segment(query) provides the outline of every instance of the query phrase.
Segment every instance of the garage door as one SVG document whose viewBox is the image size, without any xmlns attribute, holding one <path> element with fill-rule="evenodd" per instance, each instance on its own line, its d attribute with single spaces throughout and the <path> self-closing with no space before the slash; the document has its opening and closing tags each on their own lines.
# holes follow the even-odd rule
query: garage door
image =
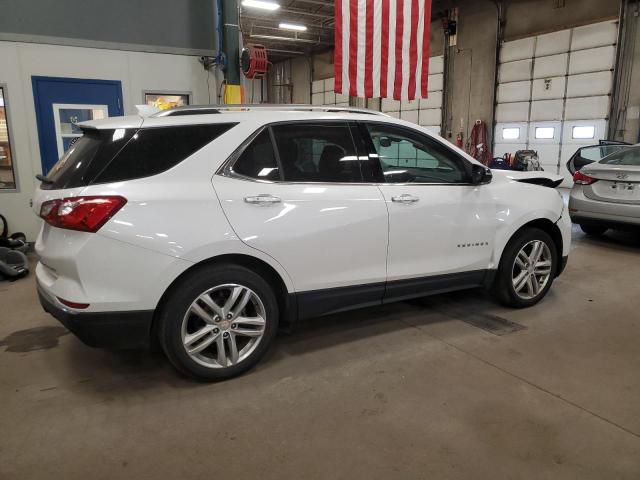
<svg viewBox="0 0 640 480">
<path fill-rule="evenodd" d="M 442 55 L 430 57 L 429 64 L 428 87 L 428 98 L 409 101 L 398 101 L 391 99 L 381 99 L 381 111 L 388 114 L 426 127 L 440 135 L 441 126 L 443 93 L 443 84 L 444 58 Z"/>
<path fill-rule="evenodd" d="M 613 79 L 617 33 L 617 21 L 607 21 L 503 43 L 501 48 L 496 102 L 496 122 L 494 136 L 494 155 L 499 156 L 525 148 L 536 149 L 545 170 L 561 174 L 565 177 L 564 185 L 571 186 L 571 176 L 565 167 L 565 163 L 578 147 L 595 143 L 606 136 L 607 125 Z"/>
</svg>

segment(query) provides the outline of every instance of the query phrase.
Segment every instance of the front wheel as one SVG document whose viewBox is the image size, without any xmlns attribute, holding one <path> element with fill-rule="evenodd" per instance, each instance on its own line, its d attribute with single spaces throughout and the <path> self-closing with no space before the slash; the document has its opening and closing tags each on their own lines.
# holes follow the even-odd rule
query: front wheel
<svg viewBox="0 0 640 480">
<path fill-rule="evenodd" d="M 557 268 L 557 253 L 555 244 L 547 233 L 537 228 L 526 228 L 517 234 L 508 244 L 503 253 L 492 290 L 496 298 L 502 303 L 508 306 L 519 308 L 527 307 L 533 305 L 542 299 L 551 287 Z"/>
<path fill-rule="evenodd" d="M 164 351 L 172 364 L 179 370 L 188 375 L 207 380 L 222 380 L 241 374 L 255 365 L 266 352 L 276 333 L 278 321 L 278 304 L 273 291 L 262 277 L 245 267 L 234 265 L 218 265 L 205 267 L 188 275 L 169 296 L 160 314 L 160 340 Z"/>
</svg>

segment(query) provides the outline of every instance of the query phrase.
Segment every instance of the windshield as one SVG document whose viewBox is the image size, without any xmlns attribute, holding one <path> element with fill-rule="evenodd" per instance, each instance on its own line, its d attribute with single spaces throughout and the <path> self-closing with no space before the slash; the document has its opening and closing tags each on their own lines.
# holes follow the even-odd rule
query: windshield
<svg viewBox="0 0 640 480">
<path fill-rule="evenodd" d="M 628 147 L 610 155 L 600 161 L 601 164 L 617 165 L 640 166 L 640 145 Z"/>
</svg>

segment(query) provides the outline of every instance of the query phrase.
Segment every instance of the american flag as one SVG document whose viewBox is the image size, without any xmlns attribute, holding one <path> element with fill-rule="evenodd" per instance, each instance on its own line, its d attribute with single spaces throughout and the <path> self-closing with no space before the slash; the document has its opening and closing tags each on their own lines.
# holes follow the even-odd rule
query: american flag
<svg viewBox="0 0 640 480">
<path fill-rule="evenodd" d="M 427 98 L 427 93 L 431 8 L 431 0 L 335 0 L 335 92 L 359 97 L 404 99 Z"/>
</svg>

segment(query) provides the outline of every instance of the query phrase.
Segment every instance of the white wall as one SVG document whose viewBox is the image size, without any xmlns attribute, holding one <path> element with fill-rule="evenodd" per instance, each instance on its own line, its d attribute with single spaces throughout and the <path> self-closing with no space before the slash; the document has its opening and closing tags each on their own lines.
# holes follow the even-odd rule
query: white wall
<svg viewBox="0 0 640 480">
<path fill-rule="evenodd" d="M 142 103 L 143 90 L 191 91 L 194 104 L 216 103 L 218 91 L 216 77 L 212 71 L 209 80 L 210 102 L 207 87 L 207 74 L 198 61 L 197 57 L 178 55 L 160 54 L 25 43 L 0 42 L 0 83 L 6 84 L 9 109 L 9 127 L 13 135 L 13 152 L 19 188 L 17 193 L 0 192 L 0 212 L 8 219 L 10 231 L 24 231 L 29 241 L 34 241 L 39 229 L 40 221 L 30 209 L 29 203 L 37 184 L 34 176 L 42 171 L 39 148 L 31 76 L 36 75 L 113 80 L 120 80 L 122 85 L 125 114 L 135 114 L 135 105 Z"/>
</svg>

